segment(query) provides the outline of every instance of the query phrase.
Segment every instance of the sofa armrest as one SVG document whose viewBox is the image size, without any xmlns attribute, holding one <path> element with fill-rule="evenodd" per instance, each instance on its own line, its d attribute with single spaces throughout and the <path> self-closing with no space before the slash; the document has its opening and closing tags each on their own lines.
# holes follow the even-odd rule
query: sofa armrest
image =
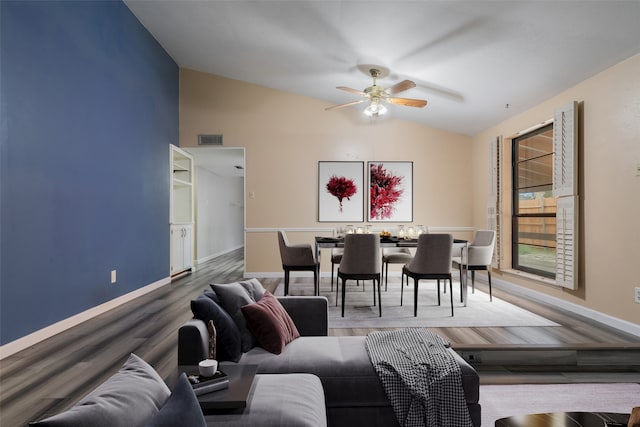
<svg viewBox="0 0 640 427">
<path fill-rule="evenodd" d="M 206 324 L 202 320 L 196 319 L 190 319 L 181 326 L 179 330 L 178 343 L 178 365 L 197 365 L 200 361 L 208 358 L 209 340 L 209 333 Z"/>
<path fill-rule="evenodd" d="M 277 298 L 292 319 L 301 336 L 328 336 L 328 301 L 326 297 L 318 296 L 281 296 Z"/>
<path fill-rule="evenodd" d="M 462 383 L 467 404 L 475 404 L 479 403 L 479 392 L 480 380 L 479 375 L 475 369 L 459 354 L 454 349 L 450 349 L 460 367 L 462 376 Z"/>
</svg>

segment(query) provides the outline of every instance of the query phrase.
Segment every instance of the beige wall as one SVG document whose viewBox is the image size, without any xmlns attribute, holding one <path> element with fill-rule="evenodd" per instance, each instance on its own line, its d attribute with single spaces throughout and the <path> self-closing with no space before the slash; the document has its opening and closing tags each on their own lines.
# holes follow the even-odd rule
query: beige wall
<svg viewBox="0 0 640 427">
<path fill-rule="evenodd" d="M 364 120 L 358 109 L 324 112 L 325 102 L 190 70 L 181 70 L 180 105 L 180 146 L 195 146 L 200 133 L 223 133 L 226 146 L 246 147 L 247 164 L 246 191 L 256 196 L 246 200 L 246 229 L 334 227 L 342 224 L 317 223 L 317 161 L 322 160 L 414 160 L 414 223 L 438 227 L 486 227 L 486 205 L 489 188 L 489 141 L 497 135 L 504 136 L 505 156 L 505 196 L 509 195 L 510 138 L 519 131 L 551 118 L 554 109 L 574 100 L 580 101 L 581 222 L 580 285 L 578 291 L 571 291 L 513 274 L 496 272 L 495 277 L 640 325 L 640 306 L 633 302 L 634 286 L 640 286 L 640 178 L 634 175 L 640 158 L 640 56 L 636 56 L 544 102 L 539 105 L 472 138 L 387 117 L 373 124 Z M 274 232 L 248 232 L 246 238 L 246 269 L 248 274 L 282 271 Z M 505 197 L 503 206 L 505 265 L 510 263 L 509 198 Z M 289 233 L 294 242 L 311 242 L 315 232 Z M 461 237 L 470 237 L 469 233 L 457 233 Z M 329 265 L 324 256 L 324 270 Z"/>
<path fill-rule="evenodd" d="M 329 112 L 323 111 L 329 104 L 325 102 L 182 68 L 180 82 L 180 147 L 197 146 L 197 134 L 223 134 L 225 146 L 246 147 L 246 236 L 246 273 L 282 273 L 275 232 L 251 232 L 263 228 L 308 228 L 341 226 L 345 224 L 317 223 L 317 161 L 414 161 L 414 223 L 434 227 L 468 227 L 472 225 L 470 188 L 471 182 L 471 138 L 395 119 L 390 115 L 370 124 L 357 108 Z M 314 231 L 288 234 L 293 242 L 313 242 Z M 325 255 L 322 269 L 331 268 Z M 462 237 L 470 237 L 468 233 L 456 233 Z M 429 115 L 429 105 L 422 111 Z"/>
<path fill-rule="evenodd" d="M 510 139 L 515 133 L 552 117 L 554 109 L 575 100 L 580 103 L 580 186 L 581 212 L 580 288 L 575 291 L 564 290 L 541 282 L 506 273 L 497 276 L 509 281 L 610 315 L 640 325 L 640 306 L 633 301 L 634 287 L 640 286 L 640 177 L 636 175 L 636 167 L 640 162 L 640 55 L 637 55 L 509 120 L 489 129 L 473 138 L 473 160 L 474 226 L 481 227 L 485 220 L 485 206 L 489 186 L 487 170 L 489 141 L 497 135 L 504 136 L 505 170 L 503 177 L 506 189 L 503 213 L 506 220 L 503 244 L 506 249 L 505 264 L 510 264 L 510 223 L 507 218 L 511 212 L 509 192 L 511 152 Z"/>
</svg>

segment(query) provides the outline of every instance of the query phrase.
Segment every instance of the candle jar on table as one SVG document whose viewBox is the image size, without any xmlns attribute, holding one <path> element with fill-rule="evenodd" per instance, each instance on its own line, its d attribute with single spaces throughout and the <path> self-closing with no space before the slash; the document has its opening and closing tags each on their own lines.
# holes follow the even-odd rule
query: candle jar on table
<svg viewBox="0 0 640 427">
<path fill-rule="evenodd" d="M 409 227 L 407 231 L 407 235 L 406 238 L 409 239 L 414 239 L 415 237 L 415 231 L 414 227 Z"/>
</svg>

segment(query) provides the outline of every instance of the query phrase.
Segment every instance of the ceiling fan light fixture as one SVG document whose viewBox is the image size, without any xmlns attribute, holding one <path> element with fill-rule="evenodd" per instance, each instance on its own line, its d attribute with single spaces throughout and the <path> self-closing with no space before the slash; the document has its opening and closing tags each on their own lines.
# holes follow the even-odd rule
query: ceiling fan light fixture
<svg viewBox="0 0 640 427">
<path fill-rule="evenodd" d="M 387 112 L 387 108 L 379 102 L 377 101 L 372 101 L 364 110 L 364 114 L 369 117 L 382 115 L 386 113 Z"/>
<path fill-rule="evenodd" d="M 396 94 L 410 89 L 416 87 L 415 82 L 408 80 L 404 80 L 393 85 L 387 88 L 377 85 L 377 79 L 383 75 L 383 72 L 377 68 L 369 68 L 370 75 L 373 79 L 373 84 L 363 90 L 359 90 L 343 86 L 338 86 L 337 89 L 356 95 L 360 96 L 359 100 L 349 102 L 328 107 L 324 110 L 335 110 L 348 107 L 359 104 L 369 102 L 368 106 L 364 109 L 363 113 L 369 117 L 375 117 L 385 114 L 387 110 L 383 103 L 419 108 L 426 107 L 427 101 L 425 100 L 397 97 Z M 384 76 L 388 74 L 388 70 L 384 70 Z"/>
</svg>

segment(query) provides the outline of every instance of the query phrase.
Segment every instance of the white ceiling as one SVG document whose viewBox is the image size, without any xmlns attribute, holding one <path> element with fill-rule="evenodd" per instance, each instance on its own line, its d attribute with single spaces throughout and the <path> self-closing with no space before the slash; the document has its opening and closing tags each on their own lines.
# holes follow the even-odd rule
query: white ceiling
<svg viewBox="0 0 640 427">
<path fill-rule="evenodd" d="M 126 4 L 180 66 L 323 100 L 328 106 L 358 99 L 356 95 L 337 90 L 335 86 L 346 86 L 361 90 L 371 85 L 371 79 L 358 66 L 364 64 L 382 65 L 390 70 L 389 76 L 379 82 L 386 87 L 406 78 L 415 81 L 418 86 L 397 96 L 428 99 L 429 104 L 421 109 L 392 105 L 389 110 L 392 116 L 469 135 L 473 135 L 529 108 L 619 62 L 640 52 L 640 0 L 616 1 L 364 1 L 261 1 L 125 0 Z M 344 114 L 344 110 L 322 111 L 318 114 Z"/>
</svg>

